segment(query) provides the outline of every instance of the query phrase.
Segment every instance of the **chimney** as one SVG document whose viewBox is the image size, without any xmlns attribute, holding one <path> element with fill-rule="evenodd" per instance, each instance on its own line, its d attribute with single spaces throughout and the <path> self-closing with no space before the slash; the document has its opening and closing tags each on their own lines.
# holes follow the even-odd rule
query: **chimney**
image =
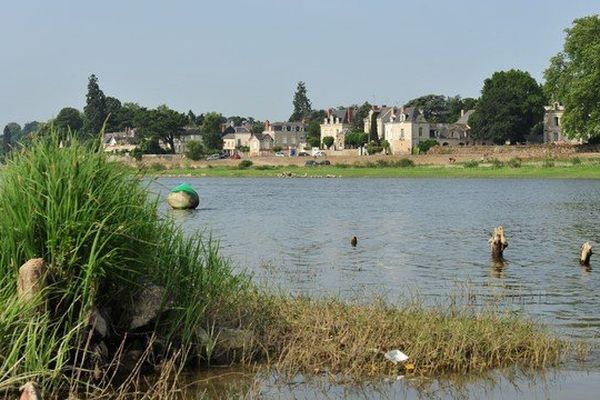
<svg viewBox="0 0 600 400">
<path fill-rule="evenodd" d="M 265 120 L 264 125 L 264 131 L 269 131 L 270 129 L 270 124 L 269 120 Z"/>
<path fill-rule="evenodd" d="M 461 109 L 460 114 L 461 117 L 465 116 L 464 115 L 464 109 Z"/>
<path fill-rule="evenodd" d="M 352 122 L 352 109 L 350 106 L 347 110 L 347 122 L 350 123 Z"/>
</svg>

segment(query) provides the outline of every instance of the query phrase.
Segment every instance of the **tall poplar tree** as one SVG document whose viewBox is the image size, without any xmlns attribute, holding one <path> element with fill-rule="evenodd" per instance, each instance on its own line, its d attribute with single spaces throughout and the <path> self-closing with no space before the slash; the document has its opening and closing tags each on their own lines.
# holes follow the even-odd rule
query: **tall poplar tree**
<svg viewBox="0 0 600 400">
<path fill-rule="evenodd" d="M 85 133 L 92 135 L 96 135 L 100 132 L 107 117 L 106 104 L 106 98 L 99 86 L 97 77 L 93 74 L 89 77 L 88 90 L 86 97 L 86 105 L 84 108 L 84 118 L 85 116 L 84 129 Z"/>
</svg>

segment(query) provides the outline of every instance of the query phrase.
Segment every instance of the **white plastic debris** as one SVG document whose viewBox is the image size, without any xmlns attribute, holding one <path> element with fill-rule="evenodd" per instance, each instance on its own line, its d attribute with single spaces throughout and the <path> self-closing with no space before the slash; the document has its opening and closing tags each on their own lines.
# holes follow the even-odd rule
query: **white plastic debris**
<svg viewBox="0 0 600 400">
<path fill-rule="evenodd" d="M 409 358 L 408 356 L 399 350 L 398 349 L 394 349 L 394 350 L 389 351 L 384 354 L 384 357 L 395 364 L 399 362 L 403 362 L 408 360 Z"/>
</svg>

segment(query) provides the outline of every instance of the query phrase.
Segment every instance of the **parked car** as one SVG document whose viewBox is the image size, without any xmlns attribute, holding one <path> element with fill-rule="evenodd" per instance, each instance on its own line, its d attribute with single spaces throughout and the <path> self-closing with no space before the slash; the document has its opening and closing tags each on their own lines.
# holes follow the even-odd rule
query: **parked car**
<svg viewBox="0 0 600 400">
<path fill-rule="evenodd" d="M 315 161 L 316 165 L 331 165 L 330 161 L 328 160 L 322 160 L 318 161 Z"/>
<path fill-rule="evenodd" d="M 276 152 L 275 155 L 277 157 L 286 157 L 286 154 L 284 152 L 280 151 L 278 152 Z"/>
<path fill-rule="evenodd" d="M 210 155 L 205 159 L 208 161 L 217 160 L 221 159 L 221 155 L 219 153 L 215 153 L 215 154 Z"/>
<path fill-rule="evenodd" d="M 321 150 L 314 152 L 313 155 L 315 157 L 325 157 L 326 155 L 326 153 Z"/>
<path fill-rule="evenodd" d="M 304 151 L 300 151 L 298 154 L 298 156 L 304 157 L 306 156 L 310 156 L 310 154 L 308 152 Z"/>
<path fill-rule="evenodd" d="M 233 154 L 228 158 L 237 160 L 241 159 L 241 157 L 238 153 L 235 153 Z"/>
<path fill-rule="evenodd" d="M 308 167 L 316 166 L 317 164 L 318 163 L 314 160 L 307 160 L 304 165 Z"/>
</svg>

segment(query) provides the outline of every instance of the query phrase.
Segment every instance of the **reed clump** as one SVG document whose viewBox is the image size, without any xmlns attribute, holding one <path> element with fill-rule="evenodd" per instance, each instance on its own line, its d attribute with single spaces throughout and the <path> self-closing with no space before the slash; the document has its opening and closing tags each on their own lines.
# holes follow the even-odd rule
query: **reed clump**
<svg viewBox="0 0 600 400">
<path fill-rule="evenodd" d="M 140 353 L 148 353 L 146 365 L 158 365 L 178 352 L 194 352 L 198 327 L 203 325 L 206 311 L 222 297 L 227 298 L 246 288 L 250 282 L 242 275 L 234 275 L 228 262 L 220 257 L 216 243 L 202 237 L 188 238 L 167 218 L 160 217 L 157 211 L 157 201 L 150 198 L 143 176 L 118 163 L 110 162 L 102 151 L 99 141 L 82 142 L 53 133 L 49 137 L 38 137 L 30 146 L 11 155 L 0 177 L 0 317 L 0 391 L 14 389 L 26 380 L 37 379 L 45 392 L 57 395 L 78 386 L 73 382 L 84 382 L 88 385 L 103 383 L 102 377 L 129 373 L 122 360 L 112 363 L 111 355 L 121 352 L 135 364 L 140 360 Z M 43 258 L 48 266 L 45 289 L 34 300 L 25 302 L 18 298 L 16 286 L 20 266 L 31 258 Z M 137 318 L 135 303 L 145 304 L 148 287 L 159 296 L 155 309 L 141 325 L 132 323 Z M 99 317 L 106 322 L 108 332 L 101 334 L 95 329 Z M 109 382 L 114 387 L 129 380 L 115 378 Z M 90 315 L 100 315 L 91 323 Z"/>
<path fill-rule="evenodd" d="M 317 300 L 303 297 L 295 298 L 274 296 L 267 299 L 261 297 L 262 308 L 260 315 L 270 317 L 263 321 L 263 331 L 260 341 L 267 350 L 267 357 L 280 372 L 291 374 L 327 373 L 334 378 L 361 380 L 366 378 L 394 375 L 404 372 L 402 366 L 391 363 L 382 354 L 396 348 L 407 354 L 416 367 L 415 375 L 433 375 L 451 373 L 480 373 L 498 368 L 513 366 L 535 369 L 557 365 L 569 345 L 552 335 L 539 325 L 516 315 L 492 310 L 483 311 L 470 307 L 427 307 L 415 300 L 396 307 L 379 300 L 366 305 L 346 302 L 334 299 Z"/>
</svg>

